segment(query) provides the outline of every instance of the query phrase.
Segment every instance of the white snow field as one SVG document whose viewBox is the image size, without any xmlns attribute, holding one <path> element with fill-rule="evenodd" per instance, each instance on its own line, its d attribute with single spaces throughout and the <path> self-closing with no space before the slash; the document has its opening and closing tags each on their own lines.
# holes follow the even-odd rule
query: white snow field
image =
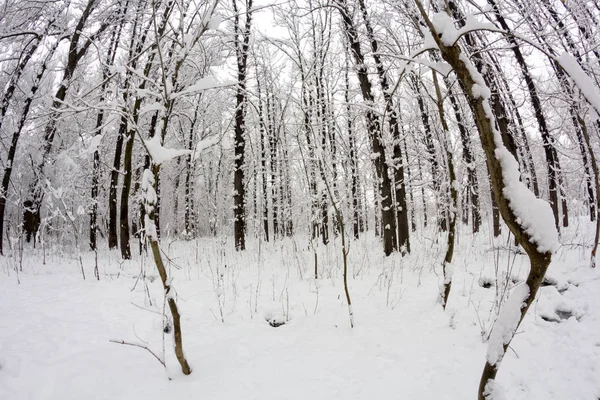
<svg viewBox="0 0 600 400">
<path fill-rule="evenodd" d="M 487 230 L 475 236 L 461 232 L 455 256 L 453 285 L 446 312 L 438 301 L 445 236 L 427 230 L 412 237 L 413 254 L 383 258 L 380 244 L 371 236 L 350 242 L 349 285 L 355 313 L 355 328 L 351 330 L 342 282 L 341 250 L 338 237 L 328 248 L 318 247 L 319 280 L 314 280 L 314 255 L 305 237 L 267 243 L 250 241 L 247 252 L 235 253 L 231 239 L 201 239 L 189 242 L 163 238 L 162 248 L 172 261 L 170 268 L 182 317 L 184 350 L 193 370 L 191 375 L 183 376 L 174 356 L 172 334 L 164 334 L 163 293 L 153 260 L 136 255 L 131 262 L 121 262 L 119 252 L 99 252 L 100 282 L 93 277 L 94 253 L 81 251 L 86 280 L 82 279 L 78 252 L 69 247 L 27 250 L 21 263 L 16 251 L 0 259 L 0 400 L 45 400 L 123 399 L 132 400 L 199 399 L 315 400 L 320 399 L 476 399 L 480 374 L 486 359 L 487 338 L 498 310 L 496 301 L 527 275 L 527 256 L 518 253 L 508 236 L 493 240 Z M 593 238 L 591 224 L 579 218 L 563 234 L 547 278 L 501 365 L 496 384 L 506 399 L 597 400 L 600 396 L 600 269 L 589 269 L 589 249 L 577 244 Z M 166 369 L 145 349 L 112 343 L 111 340 L 142 344 L 166 361 Z M 275 328 L 266 321 L 286 323 Z"/>
</svg>

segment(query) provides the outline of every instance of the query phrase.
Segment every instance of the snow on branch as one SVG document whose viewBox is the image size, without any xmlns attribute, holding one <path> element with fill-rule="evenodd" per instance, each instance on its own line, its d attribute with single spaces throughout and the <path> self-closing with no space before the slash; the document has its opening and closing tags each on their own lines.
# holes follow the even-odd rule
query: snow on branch
<svg viewBox="0 0 600 400">
<path fill-rule="evenodd" d="M 556 60 L 578 87 L 585 97 L 595 110 L 598 115 L 600 115 L 600 93 L 592 80 L 584 71 L 573 56 L 567 53 L 562 53 Z"/>
<path fill-rule="evenodd" d="M 452 18 L 446 12 L 440 12 L 433 15 L 432 20 L 431 19 L 436 31 L 440 36 L 442 43 L 446 46 L 451 47 L 457 42 L 460 37 L 468 33 L 481 30 L 484 30 L 506 34 L 504 30 L 499 29 L 491 23 L 487 23 L 479 21 L 472 15 L 467 15 L 466 18 L 465 24 L 461 29 L 456 29 Z"/>
<path fill-rule="evenodd" d="M 504 354 L 504 345 L 510 342 L 514 335 L 521 319 L 521 309 L 525 306 L 525 302 L 530 292 L 528 284 L 522 284 L 514 288 L 507 301 L 502 308 L 498 317 L 493 327 L 490 337 L 486 358 L 490 365 L 495 365 L 501 361 Z"/>
<path fill-rule="evenodd" d="M 162 146 L 161 142 L 160 135 L 156 135 L 149 140 L 144 140 L 144 144 L 152 160 L 153 164 L 158 165 L 170 160 L 176 158 L 180 156 L 187 155 L 193 153 L 189 150 L 177 149 L 166 148 Z"/>
<path fill-rule="evenodd" d="M 199 158 L 201 153 L 206 149 L 216 145 L 216 144 L 220 143 L 221 139 L 218 135 L 215 135 L 208 137 L 199 141 L 196 145 L 194 152 L 193 160 L 197 160 Z"/>
<path fill-rule="evenodd" d="M 171 101 L 179 97 L 186 95 L 192 95 L 205 90 L 223 87 L 231 86 L 236 84 L 236 82 L 230 81 L 226 81 L 222 83 L 219 82 L 210 76 L 199 79 L 195 84 L 191 85 L 184 89 L 178 92 L 172 93 L 169 97 Z"/>
</svg>

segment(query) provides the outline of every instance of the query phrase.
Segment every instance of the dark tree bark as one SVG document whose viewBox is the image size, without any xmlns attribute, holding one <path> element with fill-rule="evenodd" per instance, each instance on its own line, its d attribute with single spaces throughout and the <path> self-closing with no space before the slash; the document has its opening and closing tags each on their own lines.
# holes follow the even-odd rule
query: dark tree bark
<svg viewBox="0 0 600 400">
<path fill-rule="evenodd" d="M 428 224 L 427 202 L 425 194 L 424 179 L 421 162 L 421 158 L 417 156 L 417 164 L 419 175 L 419 179 L 421 183 L 421 195 L 423 211 L 423 227 L 426 228 Z"/>
<path fill-rule="evenodd" d="M 144 170 L 143 187 L 145 198 L 145 209 L 148 216 L 148 223 L 153 225 L 146 227 L 148 234 L 147 236 L 149 241 L 155 263 L 160 276 L 169 309 L 171 313 L 173 324 L 173 334 L 174 338 L 175 354 L 184 375 L 189 375 L 192 371 L 185 357 L 183 349 L 183 343 L 181 327 L 181 315 L 178 308 L 175 295 L 172 287 L 171 280 L 168 276 L 162 257 L 156 233 L 156 228 L 154 224 L 155 210 L 156 203 L 149 199 L 156 198 L 156 183 L 152 178 L 154 173 L 148 169 Z M 154 195 L 149 195 L 149 191 L 155 191 Z"/>
<path fill-rule="evenodd" d="M 415 205 L 413 190 L 412 185 L 409 191 L 409 195 L 411 207 L 411 229 L 414 233 L 417 229 Z M 409 164 L 407 162 L 406 166 L 407 178 L 407 182 L 411 182 L 411 169 Z M 404 152 L 405 160 L 408 160 L 408 152 L 406 143 L 406 139 L 403 139 Z"/>
<path fill-rule="evenodd" d="M 185 160 L 185 170 L 184 193 L 184 230 L 186 238 L 191 238 L 195 236 L 196 233 L 191 225 L 191 215 L 193 214 L 192 205 L 193 188 L 192 187 L 192 175 L 194 164 L 191 153 L 193 150 L 196 125 L 199 116 L 202 94 L 200 94 L 196 100 L 196 105 L 187 138 L 186 149 L 190 151 Z"/>
<path fill-rule="evenodd" d="M 235 156 L 234 181 L 234 226 L 235 246 L 238 251 L 245 250 L 246 224 L 245 196 L 246 190 L 246 183 L 244 177 L 245 146 L 246 124 L 245 116 L 247 103 L 246 92 L 246 76 L 252 13 L 252 0 L 246 0 L 246 16 L 245 25 L 242 32 L 240 26 L 237 5 L 237 0 L 232 0 L 233 8 L 235 14 L 234 21 L 235 46 L 237 61 L 237 71 L 238 75 L 236 99 L 234 151 Z"/>
<path fill-rule="evenodd" d="M 441 188 L 441 179 L 436 179 L 441 172 L 439 165 L 435 146 L 433 140 L 433 134 L 431 125 L 429 119 L 429 112 L 426 107 L 424 99 L 420 89 L 420 84 L 417 78 L 413 74 L 411 77 L 412 84 L 416 95 L 424 131 L 424 141 L 426 150 L 428 155 L 428 159 L 431 166 L 431 174 L 437 207 L 437 220 L 440 231 L 447 231 L 447 211 L 444 206 L 446 197 Z"/>
<path fill-rule="evenodd" d="M 133 71 L 137 68 L 138 60 L 138 56 L 145 45 L 149 30 L 151 26 L 151 21 L 147 23 L 144 29 L 138 33 L 138 25 L 141 21 L 142 11 L 146 3 L 145 1 L 139 1 L 133 24 L 131 37 L 129 46 L 128 57 L 130 61 L 130 67 L 127 71 L 123 84 L 122 91 L 122 95 L 124 107 L 122 110 L 123 115 L 120 117 L 119 128 L 115 144 L 115 149 L 112 168 L 110 176 L 108 207 L 109 212 L 108 229 L 108 243 L 109 249 L 116 249 L 119 245 L 119 236 L 118 201 L 117 203 L 119 177 L 122 173 L 121 168 L 121 162 L 125 140 L 125 136 L 129 129 L 127 113 L 127 106 L 133 78 Z"/>
<path fill-rule="evenodd" d="M 595 154 L 591 144 L 589 133 L 584 120 L 580 116 L 580 122 L 582 129 L 582 133 L 584 137 L 587 148 L 589 152 L 593 173 L 594 171 L 594 180 L 596 191 L 596 201 L 597 201 L 595 209 L 596 213 L 596 228 L 591 256 L 591 267 L 595 269 L 596 263 L 596 255 L 600 239 L 600 174 Z"/>
</svg>

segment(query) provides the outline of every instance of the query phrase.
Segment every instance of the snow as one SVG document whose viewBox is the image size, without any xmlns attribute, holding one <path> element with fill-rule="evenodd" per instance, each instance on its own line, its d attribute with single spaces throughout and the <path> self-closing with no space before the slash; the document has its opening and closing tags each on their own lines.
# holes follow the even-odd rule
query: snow
<svg viewBox="0 0 600 400">
<path fill-rule="evenodd" d="M 220 25 L 222 21 L 222 19 L 220 16 L 216 15 L 214 16 L 212 16 L 207 26 L 208 29 L 217 30 L 218 30 Z"/>
<path fill-rule="evenodd" d="M 597 114 L 600 114 L 600 93 L 597 87 L 589 76 L 586 74 L 573 56 L 567 53 L 562 53 L 556 60 L 567 73 L 579 88 L 585 97 L 595 110 Z"/>
<path fill-rule="evenodd" d="M 163 354 L 164 292 L 150 256 L 123 262 L 117 252 L 99 251 L 100 281 L 91 280 L 95 253 L 82 251 L 83 263 L 88 280 L 82 280 L 77 256 L 58 248 L 46 252 L 46 265 L 42 264 L 42 249 L 26 249 L 19 285 L 13 267 L 18 264 L 17 254 L 0 259 L 0 399 L 78 400 L 92 397 L 96 400 L 186 398 L 275 400 L 401 398 L 458 400 L 474 398 L 487 348 L 481 337 L 481 325 L 490 326 L 495 290 L 477 286 L 480 274 L 494 276 L 495 265 L 508 265 L 508 252 L 488 253 L 489 236 L 482 235 L 457 243 L 450 308 L 444 313 L 437 299 L 442 265 L 433 260 L 445 251 L 445 243 L 433 243 L 434 228 L 416 233 L 412 255 L 383 258 L 377 238 L 369 236 L 350 243 L 349 273 L 355 328 L 351 330 L 342 283 L 339 240 L 319 249 L 320 280 L 311 279 L 314 256 L 304 237 L 262 244 L 249 238 L 247 252 L 237 253 L 225 238 L 201 238 L 196 242 L 165 238 L 164 252 L 179 266 L 170 272 L 177 283 L 177 301 L 181 311 L 184 349 L 194 372 L 183 377 L 173 354 L 171 335 L 165 335 Z M 552 298 L 584 313 L 581 317 L 551 323 L 540 316 L 535 301 L 512 342 L 497 379 L 490 392 L 512 400 L 596 399 L 600 393 L 600 349 L 597 332 L 600 328 L 600 271 L 587 267 L 587 253 L 563 250 L 548 272 L 560 286 L 569 288 L 561 294 L 552 291 Z M 141 343 L 166 360 L 167 371 L 147 350 L 115 344 L 111 340 Z M 523 280 L 528 272 L 527 258 L 519 255 L 514 264 L 516 278 Z M 564 230 L 569 237 L 578 229 L 582 238 L 594 231 L 591 222 Z M 547 286 L 539 292 L 540 308 L 552 288 Z M 265 320 L 270 317 L 287 323 L 274 329 Z M 498 242 L 508 243 L 504 235 Z"/>
<path fill-rule="evenodd" d="M 86 154 L 94 154 L 98 149 L 103 137 L 103 134 L 97 134 L 99 135 L 94 135 L 90 140 L 89 145 L 87 148 L 84 152 Z"/>
<path fill-rule="evenodd" d="M 521 310 L 525 305 L 525 301 L 529 295 L 530 291 L 529 286 L 524 283 L 514 288 L 507 301 L 502 307 L 499 315 L 495 322 L 490 336 L 486 358 L 489 365 L 495 365 L 502 360 L 504 353 L 503 346 L 509 343 L 513 337 L 519 324 L 521 316 Z"/>
<path fill-rule="evenodd" d="M 543 253 L 548 252 L 553 252 L 559 247 L 558 234 L 555 225 L 551 207 L 546 201 L 536 198 L 523 182 L 519 180 L 520 175 L 518 163 L 506 148 L 502 147 L 495 150 L 496 156 L 502 166 L 504 186 L 503 193 L 508 200 L 511 209 L 517 218 L 517 222 L 522 226 L 530 237 L 530 241 L 537 244 L 537 250 Z"/>
<path fill-rule="evenodd" d="M 506 396 L 504 394 L 502 387 L 494 380 L 490 380 L 486 386 L 485 388 L 484 395 L 486 396 L 486 400 L 507 400 Z"/>
<path fill-rule="evenodd" d="M 144 114 L 145 113 L 158 111 L 161 112 L 165 111 L 165 109 L 164 105 L 159 102 L 155 102 L 145 105 L 140 111 L 140 115 Z"/>
<path fill-rule="evenodd" d="M 185 95 L 192 95 L 202 91 L 217 88 L 231 86 L 237 83 L 234 81 L 226 81 L 222 83 L 218 82 L 214 77 L 208 76 L 199 79 L 193 84 L 178 92 L 174 93 L 170 93 L 169 98 L 172 100 Z"/>
<path fill-rule="evenodd" d="M 434 14 L 431 20 L 437 33 L 439 34 L 442 42 L 445 46 L 453 46 L 459 38 L 466 33 L 479 30 L 485 30 L 497 32 L 504 32 L 497 28 L 491 23 L 482 22 L 472 15 L 467 15 L 465 19 L 465 24 L 461 29 L 456 29 L 453 19 L 445 12 L 440 12 L 435 14 Z"/>
<path fill-rule="evenodd" d="M 459 31 L 455 28 L 453 19 L 446 13 L 444 12 L 434 13 L 431 20 L 436 31 L 440 36 L 442 43 L 446 46 L 452 46 L 456 41 L 459 37 Z"/>
<path fill-rule="evenodd" d="M 181 149 L 172 149 L 163 147 L 161 143 L 160 135 L 156 135 L 148 140 L 144 140 L 145 146 L 152 159 L 152 161 L 155 165 L 159 165 L 165 162 L 181 156 L 193 153 L 189 150 Z"/>
<path fill-rule="evenodd" d="M 197 160 L 200 156 L 203 151 L 217 144 L 221 141 L 221 137 L 217 135 L 212 135 L 201 140 L 197 143 L 194 152 L 194 160 Z"/>
<path fill-rule="evenodd" d="M 151 213 L 158 200 L 157 194 L 154 188 L 155 180 L 153 173 L 150 169 L 145 169 L 143 173 L 142 180 L 142 191 L 144 195 L 144 205 L 146 208 L 146 212 L 144 220 L 144 226 L 146 235 L 151 239 L 157 239 L 158 237 L 155 223 L 149 217 L 149 213 Z"/>
<path fill-rule="evenodd" d="M 474 84 L 472 88 L 473 95 L 476 99 L 480 97 L 485 99 L 489 99 L 491 95 L 491 91 L 490 90 L 487 86 L 483 86 L 478 84 Z"/>
</svg>

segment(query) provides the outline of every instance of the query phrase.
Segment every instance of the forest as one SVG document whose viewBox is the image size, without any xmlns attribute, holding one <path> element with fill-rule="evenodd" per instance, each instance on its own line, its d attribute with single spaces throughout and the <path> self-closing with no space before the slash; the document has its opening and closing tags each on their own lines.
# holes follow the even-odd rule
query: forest
<svg viewBox="0 0 600 400">
<path fill-rule="evenodd" d="M 144 399 L 204 397 L 210 399 L 346 399 L 393 398 L 436 399 L 600 399 L 600 268 L 596 268 L 600 225 L 600 0 L 0 0 L 0 245 L 0 399 Z"/>
</svg>

